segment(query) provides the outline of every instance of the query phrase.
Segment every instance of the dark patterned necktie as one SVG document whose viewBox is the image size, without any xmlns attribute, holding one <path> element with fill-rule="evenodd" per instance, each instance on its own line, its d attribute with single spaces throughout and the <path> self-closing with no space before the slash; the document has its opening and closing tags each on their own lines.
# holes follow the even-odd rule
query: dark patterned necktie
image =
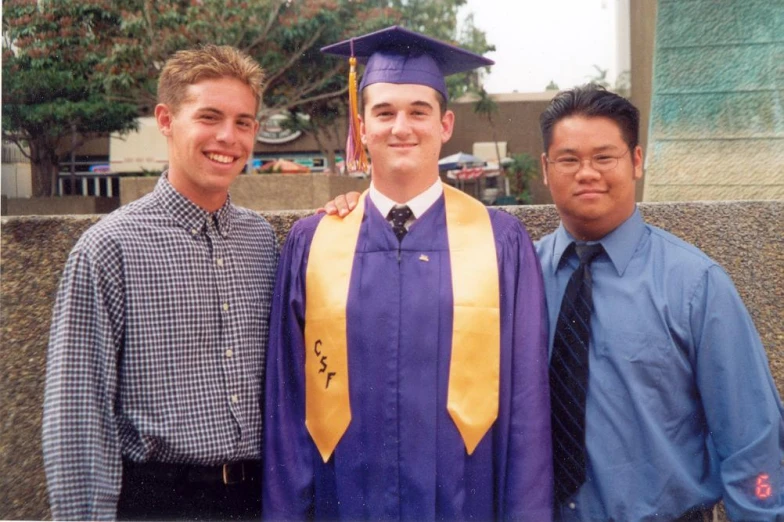
<svg viewBox="0 0 784 522">
<path fill-rule="evenodd" d="M 405 224 L 414 214 L 408 206 L 402 206 L 400 207 L 393 207 L 390 211 L 386 219 L 391 222 L 393 227 L 394 232 L 399 241 L 402 241 L 403 237 L 406 235 L 407 231 Z"/>
<path fill-rule="evenodd" d="M 588 383 L 589 359 L 590 318 L 593 306 L 591 294 L 592 284 L 590 262 L 604 250 L 600 244 L 586 245 L 573 244 L 580 263 L 568 282 L 557 321 L 550 364 L 550 390 L 551 396 L 555 499 L 560 504 L 577 491 L 584 482 L 586 474 L 585 439 L 585 408 Z M 570 254 L 569 247 L 564 255 Z"/>
</svg>

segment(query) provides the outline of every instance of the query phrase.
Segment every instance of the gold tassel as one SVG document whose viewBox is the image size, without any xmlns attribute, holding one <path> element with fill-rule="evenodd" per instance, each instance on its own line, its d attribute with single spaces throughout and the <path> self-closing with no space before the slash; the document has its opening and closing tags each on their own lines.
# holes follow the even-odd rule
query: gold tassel
<svg viewBox="0 0 784 522">
<path fill-rule="evenodd" d="M 361 142 L 361 137 L 358 110 L 358 87 L 356 67 L 357 61 L 356 57 L 352 56 L 349 60 L 350 65 L 349 80 L 349 125 L 346 148 L 346 164 L 349 171 L 360 171 L 367 172 L 368 166 L 367 156 L 364 147 Z"/>
</svg>

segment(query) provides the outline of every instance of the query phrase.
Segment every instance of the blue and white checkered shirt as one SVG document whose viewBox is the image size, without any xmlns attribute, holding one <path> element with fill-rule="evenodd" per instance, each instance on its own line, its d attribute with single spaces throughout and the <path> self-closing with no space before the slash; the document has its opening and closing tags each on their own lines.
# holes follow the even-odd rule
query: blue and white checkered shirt
<svg viewBox="0 0 784 522">
<path fill-rule="evenodd" d="M 121 486 L 122 460 L 214 465 L 239 460 L 260 458 L 262 423 L 261 407 L 268 324 L 277 260 L 277 245 L 272 227 L 259 214 L 227 204 L 213 214 L 204 211 L 174 190 L 164 173 L 153 192 L 105 217 L 82 236 L 69 256 L 62 278 L 53 315 L 48 355 L 43 424 L 43 451 L 53 519 L 114 519 Z"/>
</svg>

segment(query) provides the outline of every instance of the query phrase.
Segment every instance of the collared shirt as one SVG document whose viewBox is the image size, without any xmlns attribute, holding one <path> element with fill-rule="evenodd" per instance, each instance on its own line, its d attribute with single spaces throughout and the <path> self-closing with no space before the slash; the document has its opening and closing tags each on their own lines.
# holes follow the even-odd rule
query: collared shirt
<svg viewBox="0 0 784 522">
<path fill-rule="evenodd" d="M 164 173 L 153 192 L 105 217 L 82 236 L 69 256 L 62 278 L 53 315 L 49 348 L 43 422 L 43 448 L 53 519 L 113 519 L 120 491 L 122 459 L 210 465 L 260 457 L 262 418 L 260 408 L 268 323 L 277 258 L 274 231 L 259 214 L 227 203 L 215 213 L 205 212 L 174 190 Z"/>
<path fill-rule="evenodd" d="M 784 515 L 784 415 L 759 336 L 744 305 L 725 271 L 697 248 L 660 229 L 646 224 L 637 210 L 625 223 L 600 241 L 606 252 L 592 262 L 594 312 L 591 319 L 590 364 L 586 414 L 587 481 L 571 499 L 556 509 L 562 520 L 673 520 L 691 508 L 711 506 L 723 497 L 731 520 L 773 520 Z M 576 256 L 562 257 L 573 240 L 562 225 L 536 245 L 543 270 L 551 326 L 555 325 L 567 282 L 578 263 Z"/>
<path fill-rule="evenodd" d="M 436 203 L 443 193 L 443 188 L 441 180 L 437 179 L 434 184 L 424 191 L 403 204 L 399 204 L 380 192 L 371 181 L 368 195 L 376 207 L 383 216 L 388 216 L 391 209 L 396 206 L 407 206 L 411 209 L 413 216 L 406 224 L 406 228 L 423 214 Z"/>
</svg>

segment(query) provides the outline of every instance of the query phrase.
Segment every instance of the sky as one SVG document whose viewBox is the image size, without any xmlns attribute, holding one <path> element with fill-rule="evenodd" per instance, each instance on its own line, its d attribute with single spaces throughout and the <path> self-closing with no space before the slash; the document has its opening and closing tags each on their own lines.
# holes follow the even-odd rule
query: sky
<svg viewBox="0 0 784 522">
<path fill-rule="evenodd" d="M 608 71 L 608 79 L 612 85 L 618 73 L 617 26 L 617 11 L 628 5 L 628 0 L 469 0 L 460 12 L 459 19 L 472 12 L 475 26 L 486 33 L 489 42 L 495 45 L 497 51 L 484 55 L 497 62 L 483 82 L 489 93 L 542 92 L 552 79 L 562 89 L 585 83 L 597 73 L 594 64 Z M 623 68 L 628 69 L 628 53 L 626 53 L 626 64 Z"/>
</svg>

